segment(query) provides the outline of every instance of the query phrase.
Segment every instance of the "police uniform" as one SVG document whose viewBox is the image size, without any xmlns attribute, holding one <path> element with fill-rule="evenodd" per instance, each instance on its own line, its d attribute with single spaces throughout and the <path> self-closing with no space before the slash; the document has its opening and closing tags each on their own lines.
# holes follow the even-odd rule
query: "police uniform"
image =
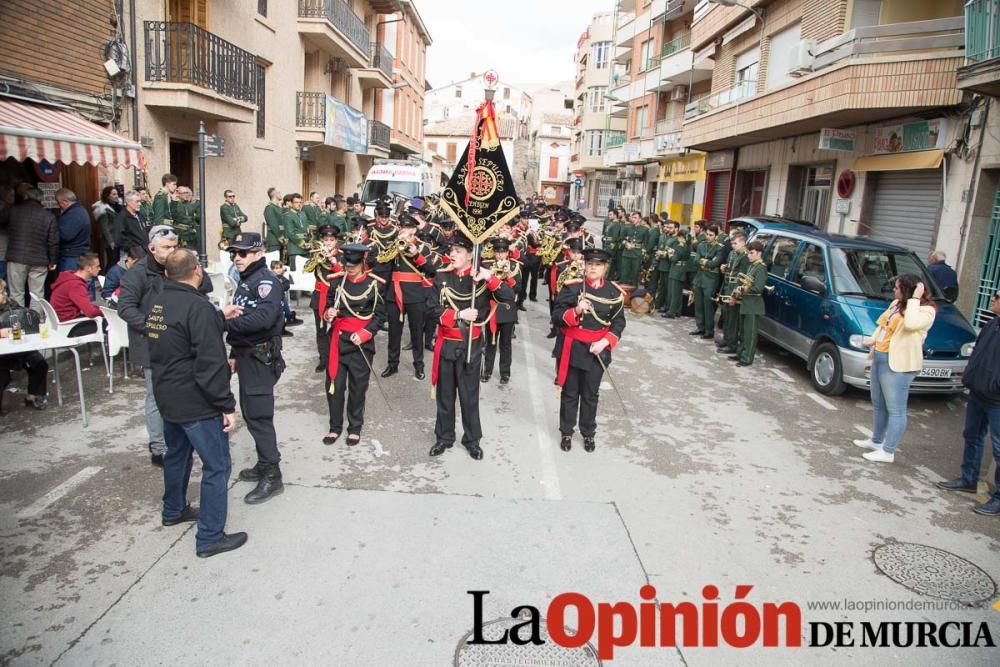
<svg viewBox="0 0 1000 667">
<path fill-rule="evenodd" d="M 330 418 L 329 431 L 338 437 L 327 436 L 323 438 L 324 444 L 333 444 L 343 431 L 345 408 L 347 416 L 348 445 L 357 444 L 363 426 L 366 397 L 375 350 L 374 338 L 384 323 L 386 315 L 380 288 L 382 279 L 372 273 L 363 271 L 355 278 L 343 271 L 332 275 L 331 287 L 326 296 L 324 313 L 335 308 L 337 315 L 330 324 L 331 328 L 326 385 L 328 406 Z M 345 266 L 353 266 L 364 262 L 367 246 L 359 244 L 347 244 L 341 249 Z M 358 346 L 350 340 L 353 333 L 357 333 L 362 342 Z"/>
<path fill-rule="evenodd" d="M 231 347 L 230 357 L 235 360 L 240 385 L 239 400 L 245 422 L 255 442 L 258 460 L 255 466 L 240 472 L 239 479 L 246 481 L 258 481 L 257 487 L 246 496 L 245 501 L 252 504 L 262 502 L 283 490 L 279 465 L 280 457 L 273 421 L 274 413 L 274 386 L 284 369 L 285 364 L 281 354 L 282 341 L 281 334 L 284 322 L 282 301 L 283 293 L 277 277 L 269 269 L 263 255 L 240 274 L 240 282 L 233 296 L 233 304 L 244 308 L 240 316 L 225 321 L 227 340 Z M 264 250 L 259 234 L 247 232 L 240 235 L 228 250 Z"/>
<path fill-rule="evenodd" d="M 495 299 L 495 311 L 494 326 L 486 332 L 487 344 L 485 349 L 484 362 L 481 377 L 482 382 L 488 382 L 491 377 L 498 349 L 500 358 L 499 366 L 500 384 L 507 384 L 510 378 L 512 362 L 512 342 L 515 326 L 518 320 L 518 311 L 517 304 Z M 522 277 L 521 263 L 508 257 L 507 269 L 501 279 L 515 294 L 519 294 Z M 491 241 L 495 253 L 509 251 L 510 247 L 510 239 L 498 238 Z M 496 275 L 497 259 L 482 264 Z"/>
<path fill-rule="evenodd" d="M 408 324 L 415 377 L 422 381 L 425 377 L 423 356 L 425 340 L 424 322 L 428 295 L 436 268 L 431 249 L 424 243 L 414 244 L 415 238 L 407 243 L 406 249 L 399 251 L 397 246 L 390 275 L 391 291 L 386 297 L 386 309 L 388 321 L 388 333 L 387 366 L 381 377 L 389 377 L 397 372 L 400 358 L 404 315 Z M 400 219 L 400 228 L 415 229 L 419 224 L 415 218 L 404 213 Z M 412 248 L 416 248 L 416 255 L 410 256 Z M 396 239 L 393 243 L 399 243 L 398 230 Z"/>
<path fill-rule="evenodd" d="M 432 367 L 432 385 L 436 391 L 436 403 L 435 444 L 429 452 L 430 456 L 438 456 L 453 445 L 455 438 L 455 408 L 456 394 L 461 406 L 463 430 L 462 442 L 473 459 L 480 460 L 483 455 L 480 445 L 482 434 L 479 413 L 479 390 L 482 361 L 482 332 L 489 321 L 496 301 L 511 303 L 516 298 L 510 287 L 494 275 L 487 282 L 474 283 L 470 266 L 458 273 L 448 266 L 438 270 L 428 297 L 428 315 L 439 323 Z M 453 243 L 466 248 L 472 253 L 473 243 L 463 234 L 456 234 Z M 473 306 L 477 311 L 474 323 L 460 319 L 459 312 Z M 471 338 L 471 357 L 467 357 Z"/>
<path fill-rule="evenodd" d="M 561 449 L 569 452 L 578 414 L 580 431 L 584 438 L 585 451 L 593 451 L 597 424 L 596 419 L 600 386 L 604 371 L 601 364 L 590 351 L 591 344 L 602 339 L 609 343 L 600 356 L 606 367 L 611 364 L 611 349 L 616 346 L 626 325 L 623 292 L 607 279 L 594 284 L 582 278 L 567 281 L 558 294 L 552 315 L 552 322 L 561 328 L 561 334 L 557 346 L 558 371 L 557 382 L 562 388 L 560 399 L 560 417 Z M 609 261 L 609 255 L 605 250 L 589 249 L 584 251 L 584 261 Z M 592 310 L 579 315 L 575 309 L 583 298 L 591 303 Z"/>
</svg>

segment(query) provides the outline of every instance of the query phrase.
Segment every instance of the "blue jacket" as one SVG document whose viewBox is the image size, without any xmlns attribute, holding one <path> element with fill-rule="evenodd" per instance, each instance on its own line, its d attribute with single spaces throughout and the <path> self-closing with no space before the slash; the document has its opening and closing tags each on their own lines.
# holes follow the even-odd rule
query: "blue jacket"
<svg viewBox="0 0 1000 667">
<path fill-rule="evenodd" d="M 934 279 L 943 290 L 951 287 L 958 288 L 958 281 L 956 273 L 952 268 L 943 262 L 938 262 L 928 266 L 928 271 Z"/>
<path fill-rule="evenodd" d="M 89 214 L 77 201 L 61 213 L 58 219 L 58 228 L 60 240 L 60 258 L 74 258 L 85 252 L 89 251 L 91 247 L 91 223 Z"/>
<path fill-rule="evenodd" d="M 122 276 L 126 273 L 127 269 L 120 261 L 109 268 L 106 274 L 104 284 L 101 290 L 101 294 L 104 299 L 110 299 L 120 284 Z"/>
</svg>

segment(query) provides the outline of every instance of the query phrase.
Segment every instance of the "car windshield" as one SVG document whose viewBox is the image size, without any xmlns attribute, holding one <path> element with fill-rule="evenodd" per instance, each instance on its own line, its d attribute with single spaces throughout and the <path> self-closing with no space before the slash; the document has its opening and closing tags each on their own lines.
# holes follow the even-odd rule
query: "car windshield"
<svg viewBox="0 0 1000 667">
<path fill-rule="evenodd" d="M 909 273 L 921 276 L 926 288 L 934 299 L 944 299 L 943 295 L 937 285 L 930 278 L 923 263 L 912 253 L 870 249 L 835 248 L 830 248 L 831 267 L 834 289 L 838 294 L 863 296 L 876 299 L 892 300 L 894 292 L 894 278 L 902 274 Z"/>
<path fill-rule="evenodd" d="M 386 195 L 402 195 L 409 199 L 419 195 L 419 183 L 414 181 L 397 181 L 371 180 L 366 182 L 361 197 L 363 202 L 372 202 Z"/>
</svg>

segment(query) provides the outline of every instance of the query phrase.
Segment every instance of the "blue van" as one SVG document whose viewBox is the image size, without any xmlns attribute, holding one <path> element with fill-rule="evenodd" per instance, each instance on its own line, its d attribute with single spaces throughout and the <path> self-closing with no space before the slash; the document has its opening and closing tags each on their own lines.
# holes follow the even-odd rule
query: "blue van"
<svg viewBox="0 0 1000 667">
<path fill-rule="evenodd" d="M 764 295 L 766 314 L 760 324 L 760 335 L 805 360 L 813 386 L 824 395 L 842 394 L 848 385 L 866 389 L 870 383 L 870 361 L 861 341 L 875 331 L 877 318 L 893 299 L 894 277 L 907 272 L 921 276 L 937 305 L 937 316 L 924 344 L 924 367 L 911 386 L 912 393 L 948 393 L 964 391 L 960 380 L 974 346 L 976 332 L 957 308 L 949 302 L 917 256 L 906 248 L 865 238 L 827 234 L 806 226 L 750 217 L 732 220 L 729 226 L 743 226 L 753 239 L 765 244 L 763 259 L 769 268 L 768 286 L 774 288 Z"/>
</svg>

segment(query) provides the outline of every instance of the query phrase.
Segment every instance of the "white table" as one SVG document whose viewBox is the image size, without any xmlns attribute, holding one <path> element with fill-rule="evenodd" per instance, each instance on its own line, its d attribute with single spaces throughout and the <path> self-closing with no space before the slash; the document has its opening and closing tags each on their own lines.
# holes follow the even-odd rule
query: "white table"
<svg viewBox="0 0 1000 667">
<path fill-rule="evenodd" d="M 32 351 L 43 352 L 53 350 L 54 368 L 54 374 L 56 383 L 58 405 L 63 405 L 58 365 L 58 350 L 68 349 L 74 357 L 82 420 L 85 428 L 89 425 L 86 409 L 80 358 L 76 348 L 80 343 L 71 338 L 50 333 L 48 338 L 43 339 L 40 334 L 24 334 L 21 340 L 16 342 L 9 338 L 0 338 L 0 356 L 18 354 Z"/>
</svg>

